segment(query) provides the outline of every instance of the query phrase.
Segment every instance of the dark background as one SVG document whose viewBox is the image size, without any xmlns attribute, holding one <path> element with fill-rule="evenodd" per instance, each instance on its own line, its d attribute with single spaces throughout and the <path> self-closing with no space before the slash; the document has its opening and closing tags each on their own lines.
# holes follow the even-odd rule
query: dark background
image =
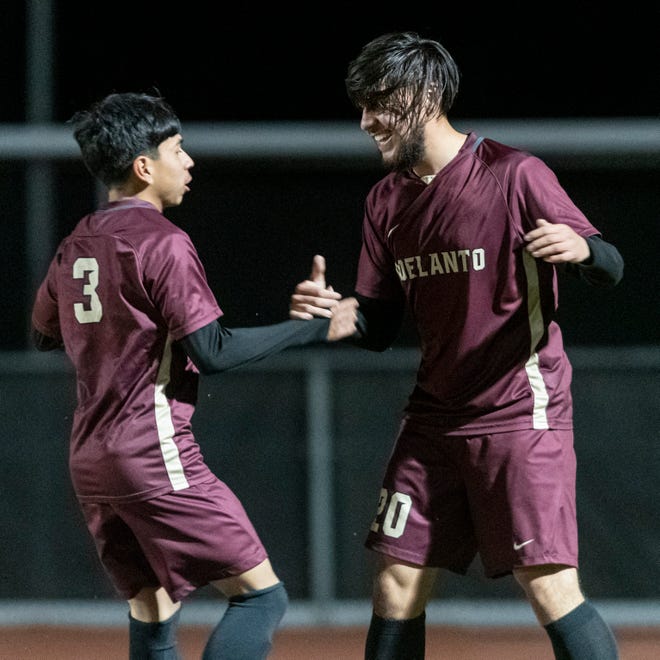
<svg viewBox="0 0 660 660">
<path fill-rule="evenodd" d="M 196 122 L 318 121 L 351 120 L 358 132 L 358 115 L 345 98 L 343 83 L 347 63 L 365 42 L 387 30 L 414 29 L 442 41 L 455 56 L 464 79 L 452 114 L 456 120 L 660 117 L 660 10 L 627 5 L 589 10 L 572 5 L 499 3 L 496 9 L 483 9 L 475 3 L 448 6 L 437 4 L 317 4 L 306 9 L 250 4 L 127 2 L 98 3 L 61 0 L 53 2 L 52 123 L 60 127 L 74 112 L 111 91 L 159 91 L 175 106 L 185 124 Z M 615 165 L 602 159 L 579 165 L 570 154 L 548 161 L 573 199 L 626 259 L 624 282 L 604 292 L 570 280 L 561 280 L 559 316 L 575 371 L 576 447 L 581 467 L 578 484 L 583 533 L 583 581 L 593 598 L 658 598 L 657 478 L 660 468 L 658 370 L 660 270 L 658 266 L 660 174 L 657 165 Z M 27 161 L 0 159 L 0 205 L 2 312 L 0 316 L 0 417 L 6 423 L 0 487 L 0 528 L 8 532 L 0 551 L 0 597 L 106 598 L 112 592 L 94 557 L 68 483 L 65 453 L 76 389 L 69 363 L 25 352 L 32 297 L 25 236 Z M 286 158 L 248 161 L 193 156 L 193 186 L 183 205 L 167 213 L 192 236 L 230 327 L 285 319 L 290 290 L 307 274 L 313 253 L 324 253 L 329 263 L 328 281 L 348 293 L 355 277 L 364 196 L 383 172 L 375 149 L 373 164 L 309 162 Z M 195 425 L 209 463 L 241 496 L 295 599 L 309 597 L 307 456 L 303 437 L 313 420 L 306 419 L 306 371 L 270 369 L 276 357 L 259 367 L 204 380 Z M 380 476 L 415 367 L 389 371 L 358 364 L 344 370 L 333 355 L 332 472 L 336 493 L 337 596 L 341 598 L 365 597 L 370 581 L 362 546 Z M 29 98 L 26 71 L 26 2 L 0 2 L 0 126 L 25 122 Z M 54 163 L 55 194 L 50 214 L 55 239 L 60 240 L 97 201 L 99 191 L 78 159 Z M 520 594 L 508 581 L 487 582 L 476 572 L 448 585 L 448 594 Z M 399 343 L 414 344 L 413 332 L 406 327 Z M 393 351 L 377 358 L 385 361 L 401 352 Z"/>
<path fill-rule="evenodd" d="M 223 11 L 220 5 L 192 1 L 175 5 L 120 0 L 109 4 L 60 0 L 52 2 L 52 122 L 61 126 L 74 112 L 111 91 L 159 91 L 173 104 L 185 125 L 196 122 L 319 121 L 352 120 L 357 133 L 359 117 L 346 98 L 343 83 L 347 64 L 368 40 L 390 30 L 411 29 L 440 40 L 454 55 L 462 74 L 461 92 L 451 114 L 454 120 L 660 117 L 660 10 L 653 8 L 633 11 L 536 6 L 485 8 L 475 6 L 355 7 L 354 3 L 333 3 L 302 9 L 245 4 Z M 362 205 L 369 188 L 383 173 L 375 149 L 373 166 L 325 167 L 323 163 L 294 161 L 242 162 L 195 156 L 192 190 L 181 207 L 166 212 L 193 237 L 229 326 L 269 323 L 286 318 L 289 292 L 307 274 L 313 253 L 324 253 L 329 263 L 328 280 L 339 290 L 350 294 L 359 250 Z M 656 256 L 658 242 L 658 168 L 649 166 L 613 168 L 606 162 L 576 167 L 568 157 L 558 162 L 546 158 L 571 196 L 608 240 L 616 244 L 626 260 L 625 280 L 614 291 L 597 291 L 571 280 L 563 284 L 559 313 L 568 344 L 646 344 L 660 341 L 657 291 L 660 285 Z M 3 316 L 0 349 L 23 349 L 29 345 L 26 337 L 33 287 L 27 276 L 24 225 L 26 163 L 0 161 L 1 226 L 6 257 L 0 267 L 9 313 Z M 23 123 L 27 117 L 26 3 L 11 0 L 0 7 L 0 81 L 3 90 L 0 123 Z M 51 208 L 56 241 L 69 232 L 79 217 L 95 206 L 99 192 L 80 162 L 56 163 L 57 198 Z M 406 327 L 400 342 L 414 343 L 414 334 Z"/>
<path fill-rule="evenodd" d="M 497 8 L 450 4 L 407 7 L 400 3 L 391 7 L 334 2 L 294 9 L 286 3 L 235 3 L 229 11 L 214 3 L 190 1 L 169 7 L 162 3 L 119 0 L 111 3 L 53 0 L 55 121 L 65 120 L 78 108 L 111 91 L 146 90 L 154 86 L 174 104 L 182 118 L 190 121 L 301 120 L 353 119 L 357 116 L 344 95 L 343 81 L 347 63 L 365 42 L 386 31 L 411 29 L 441 41 L 453 54 L 463 75 L 462 89 L 453 113 L 457 117 L 579 117 L 658 116 L 660 101 L 660 9 L 646 5 L 587 8 L 557 4 L 498 3 Z M 7 0 L 1 6 L 0 72 L 4 92 L 0 112 L 0 121 L 22 121 L 24 117 L 25 1 Z"/>
</svg>

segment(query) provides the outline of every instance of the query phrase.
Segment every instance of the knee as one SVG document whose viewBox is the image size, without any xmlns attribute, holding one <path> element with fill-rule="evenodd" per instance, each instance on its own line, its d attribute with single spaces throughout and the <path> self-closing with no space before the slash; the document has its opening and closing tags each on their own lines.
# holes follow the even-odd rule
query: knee
<svg viewBox="0 0 660 660">
<path fill-rule="evenodd" d="M 228 607 L 209 638 L 202 657 L 206 660 L 213 658 L 266 658 L 271 648 L 274 633 L 285 613 L 288 603 L 288 597 L 284 584 L 280 582 L 272 586 L 230 597 Z"/>
<path fill-rule="evenodd" d="M 181 603 L 172 601 L 172 600 L 163 587 L 145 587 L 134 597 L 128 601 L 131 616 L 136 620 L 144 622 L 155 622 L 164 621 L 172 617 L 181 608 Z"/>
<path fill-rule="evenodd" d="M 276 625 L 283 617 L 288 607 L 289 599 L 284 583 L 280 582 L 272 586 L 229 598 L 229 607 L 237 607 L 260 608 L 266 618 Z"/>
<path fill-rule="evenodd" d="M 373 596 L 373 610 L 379 616 L 386 619 L 412 619 L 421 615 L 425 610 L 428 594 L 428 590 L 417 574 L 402 576 L 398 571 L 386 570 L 381 572 L 375 577 Z"/>
<path fill-rule="evenodd" d="M 559 618 L 572 610 L 585 600 L 579 582 L 577 569 L 565 566 L 546 565 L 514 569 L 514 576 L 523 589 L 540 623 L 544 625 Z"/>
<path fill-rule="evenodd" d="M 564 593 L 580 592 L 578 573 L 576 568 L 562 565 L 552 565 L 548 564 L 514 569 L 514 577 L 529 597 L 533 597 L 555 592 Z"/>
<path fill-rule="evenodd" d="M 283 583 L 281 582 L 272 587 L 268 595 L 269 603 L 269 608 L 273 619 L 275 619 L 279 622 L 283 617 L 289 605 L 289 600 L 288 593 Z"/>
</svg>

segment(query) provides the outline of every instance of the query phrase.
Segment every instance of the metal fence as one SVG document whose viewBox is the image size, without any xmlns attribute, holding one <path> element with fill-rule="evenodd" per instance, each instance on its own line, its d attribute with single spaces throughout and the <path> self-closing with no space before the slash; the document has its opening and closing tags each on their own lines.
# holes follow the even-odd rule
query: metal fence
<svg viewBox="0 0 660 660">
<path fill-rule="evenodd" d="M 372 514 L 380 474 L 394 437 L 400 411 L 412 383 L 418 355 L 415 349 L 397 348 L 382 354 L 336 348 L 288 351 L 236 372 L 204 379 L 194 426 L 207 461 L 239 494 L 271 552 L 273 562 L 289 588 L 293 606 L 286 620 L 291 626 L 366 622 L 371 565 L 361 544 Z M 0 623 L 62 621 L 109 625 L 124 620 L 124 604 L 117 603 L 97 562 L 73 500 L 66 470 L 66 452 L 70 414 L 74 403 L 73 373 L 64 356 L 26 352 L 0 354 L 0 408 L 6 432 L 0 483 L 0 526 L 5 531 L 0 550 Z M 660 621 L 660 533 L 656 512 L 657 477 L 659 468 L 658 408 L 660 399 L 660 347 L 621 347 L 617 348 L 573 348 L 569 352 L 574 368 L 574 391 L 583 585 L 592 599 L 604 605 L 608 620 L 619 625 L 643 625 Z M 447 575 L 429 610 L 430 622 L 479 622 L 490 625 L 534 623 L 513 580 L 486 581 L 477 563 L 465 577 Z M 203 622 L 217 614 L 217 597 L 203 590 L 186 607 L 190 621 Z"/>
</svg>

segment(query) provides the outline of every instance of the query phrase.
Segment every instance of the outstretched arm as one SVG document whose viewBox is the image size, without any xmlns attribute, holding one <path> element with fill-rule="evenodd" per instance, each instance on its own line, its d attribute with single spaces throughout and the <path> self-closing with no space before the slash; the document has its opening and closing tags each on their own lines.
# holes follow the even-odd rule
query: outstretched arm
<svg viewBox="0 0 660 660">
<path fill-rule="evenodd" d="M 623 278 L 623 259 L 615 247 L 598 236 L 582 237 L 567 225 L 560 223 L 554 224 L 542 219 L 537 219 L 537 228 L 527 233 L 524 239 L 528 241 L 526 249 L 532 256 L 557 265 L 565 265 L 566 271 L 583 279 L 594 286 L 607 287 L 616 285 Z"/>
<path fill-rule="evenodd" d="M 231 329 L 225 327 L 218 321 L 214 321 L 181 339 L 180 344 L 198 369 L 204 374 L 219 373 L 254 362 L 290 347 L 325 341 L 329 328 L 329 321 L 325 319 L 317 319 L 313 322 L 287 321 L 273 325 Z"/>
<path fill-rule="evenodd" d="M 311 276 L 302 288 L 309 287 L 319 295 L 311 295 L 308 302 L 301 303 L 308 309 L 319 310 L 318 317 L 306 311 L 298 316 L 291 315 L 291 320 L 272 325 L 232 329 L 223 326 L 219 321 L 215 321 L 183 338 L 180 342 L 186 353 L 201 372 L 205 374 L 217 373 L 238 367 L 259 360 L 293 346 L 302 346 L 314 343 L 339 341 L 353 335 L 356 331 L 358 301 L 354 298 L 344 298 L 325 286 L 325 260 L 318 254 L 314 259 Z"/>
</svg>

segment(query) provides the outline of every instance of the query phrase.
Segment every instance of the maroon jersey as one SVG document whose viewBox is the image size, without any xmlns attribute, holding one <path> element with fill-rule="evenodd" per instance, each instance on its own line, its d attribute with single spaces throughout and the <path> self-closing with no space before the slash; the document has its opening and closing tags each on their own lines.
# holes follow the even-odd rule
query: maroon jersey
<svg viewBox="0 0 660 660">
<path fill-rule="evenodd" d="M 416 386 L 407 405 L 407 415 L 440 428 L 444 433 L 469 434 L 476 432 L 572 427 L 571 368 L 564 351 L 560 329 L 553 319 L 557 305 L 557 283 L 555 267 L 528 254 L 523 237 L 539 218 L 569 225 L 584 238 L 599 233 L 570 199 L 553 173 L 538 157 L 470 133 L 457 156 L 427 184 L 413 174 L 391 173 L 376 184 L 367 197 L 356 291 L 366 297 L 392 300 L 404 292 L 420 339 L 421 357 Z"/>
<path fill-rule="evenodd" d="M 112 203 L 84 218 L 60 245 L 36 297 L 32 319 L 34 327 L 44 334 L 61 339 L 76 371 L 78 386 L 69 457 L 73 485 L 80 501 L 95 501 L 144 499 L 214 478 L 205 463 L 191 431 L 191 419 L 197 398 L 198 372 L 182 350 L 172 344 L 222 315 L 190 237 L 148 203 L 133 199 Z"/>
</svg>

